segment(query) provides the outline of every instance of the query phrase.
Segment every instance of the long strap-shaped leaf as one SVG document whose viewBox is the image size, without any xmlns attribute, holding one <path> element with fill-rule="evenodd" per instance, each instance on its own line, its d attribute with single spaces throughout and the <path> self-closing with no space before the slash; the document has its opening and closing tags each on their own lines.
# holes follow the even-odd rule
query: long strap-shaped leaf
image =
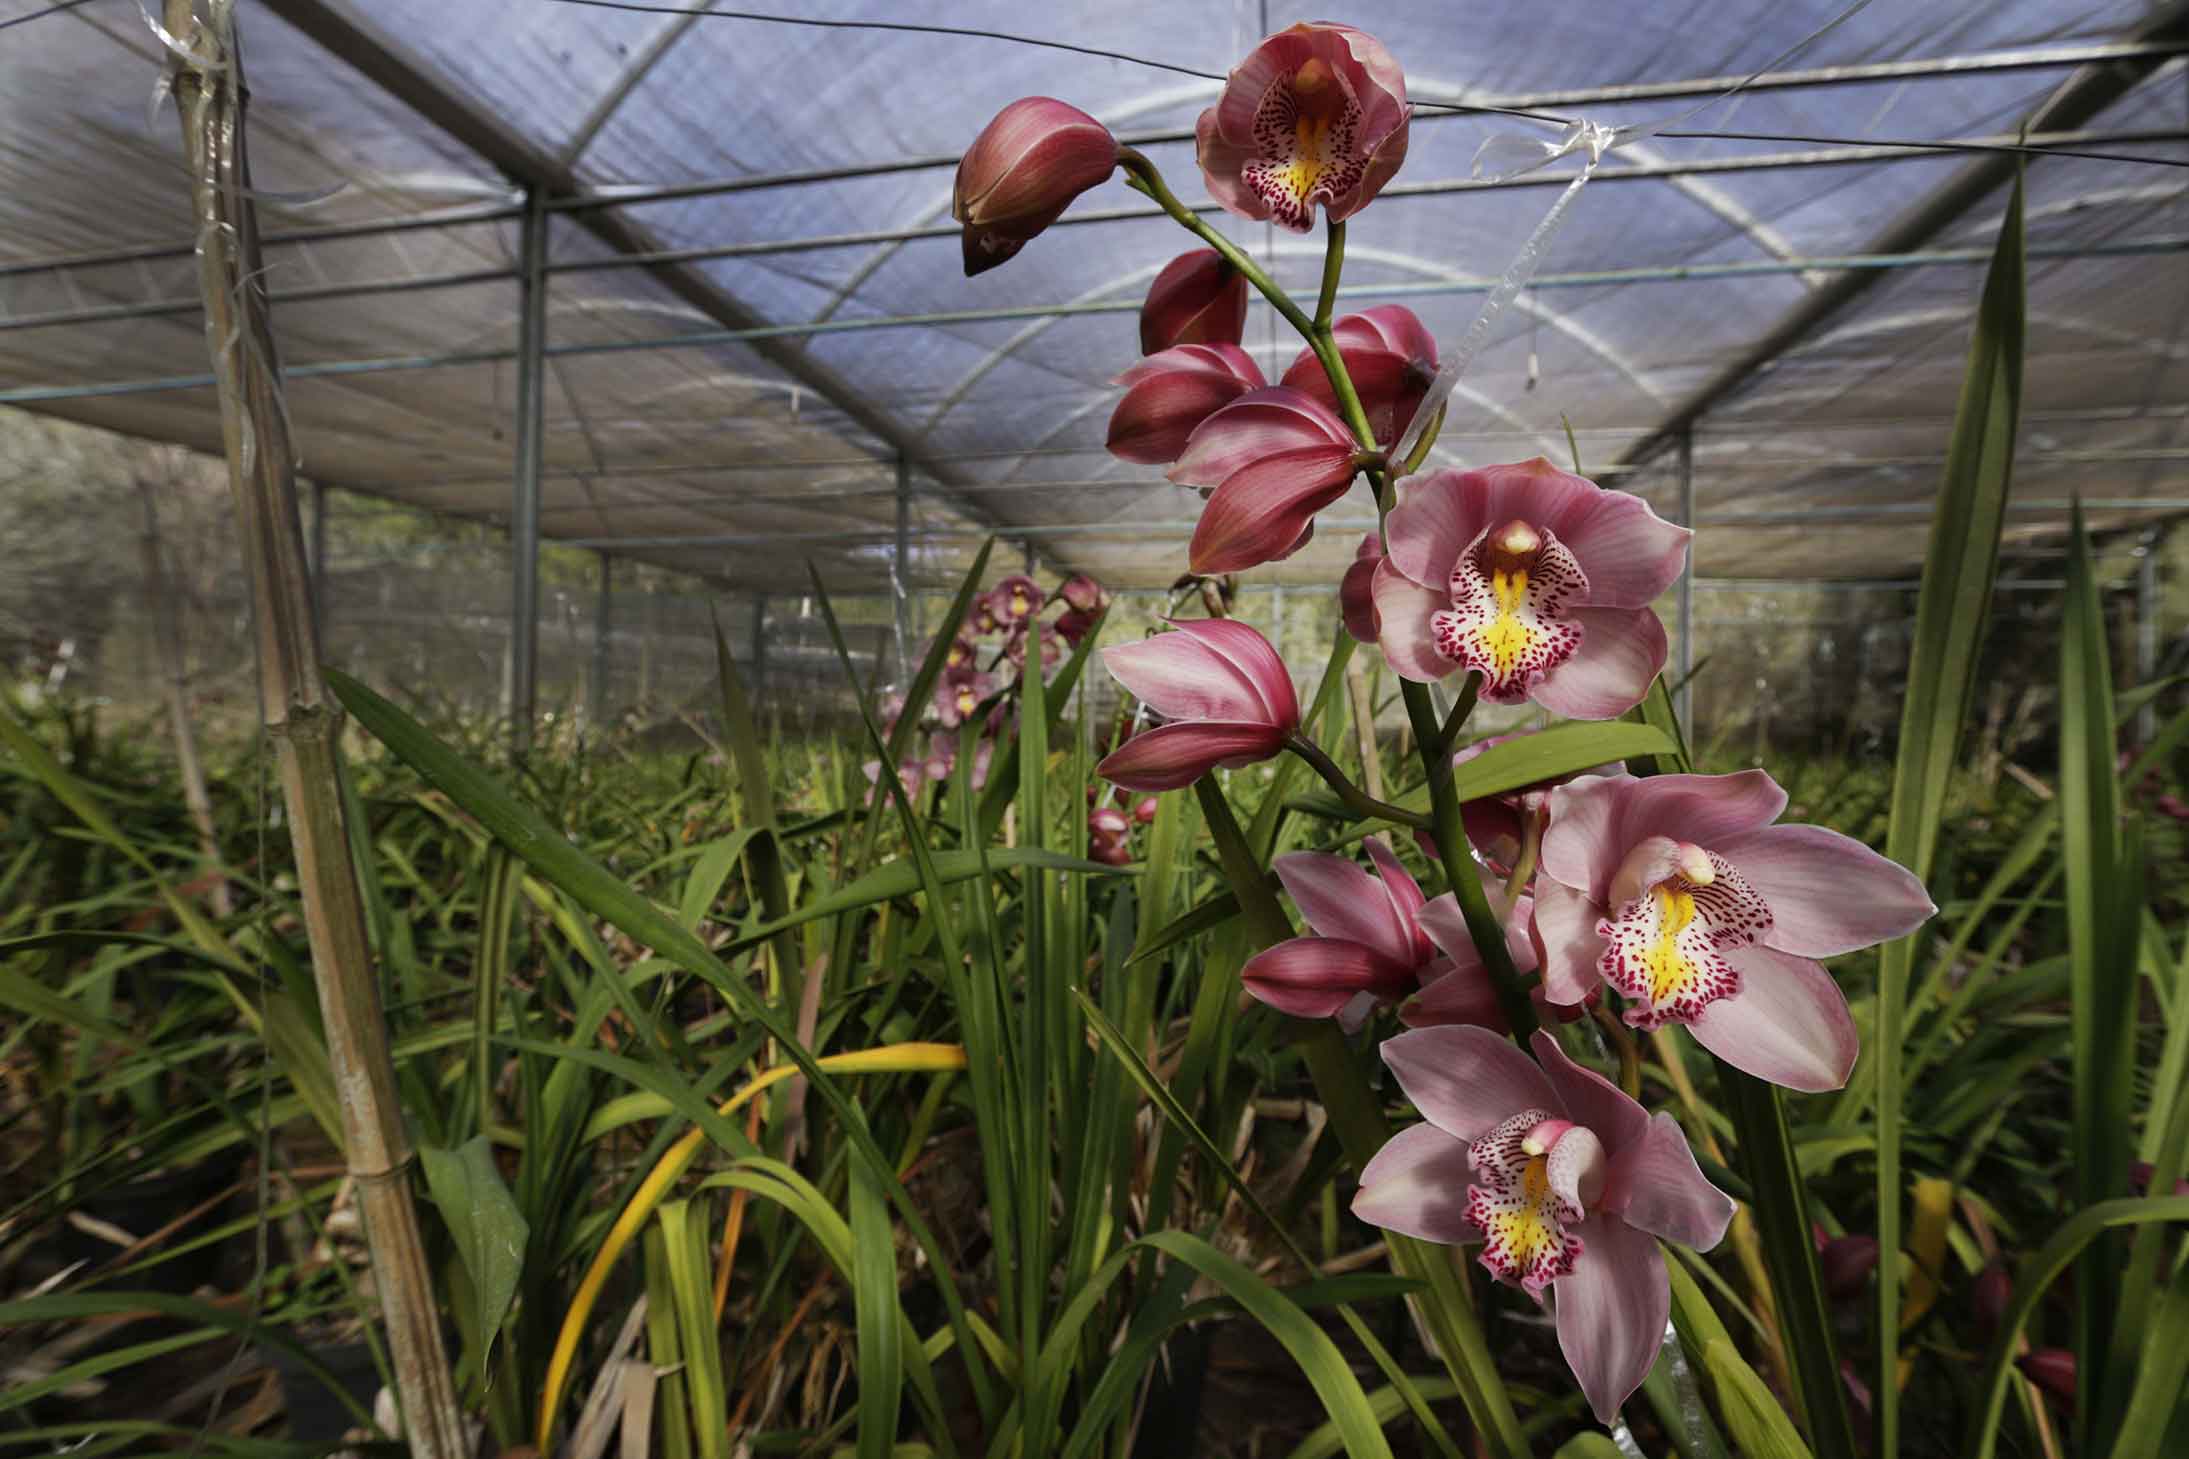
<svg viewBox="0 0 2189 1459">
<path fill-rule="evenodd" d="M 2026 323 L 2022 184 L 2016 178 L 1982 295 L 1926 556 L 1900 732 L 1886 854 L 1925 879 L 1930 871 L 1948 782 L 1971 697 L 1991 601 L 2019 418 Z M 1914 935 L 1889 944 L 1881 955 L 1875 1031 L 1854 1079 L 1875 1081 L 1878 1127 L 1877 1212 L 1879 1246 L 1875 1453 L 1899 1453 L 1898 1335 L 1901 1329 L 1902 1049 L 1907 988 L 1915 953 Z"/>
<path fill-rule="evenodd" d="M 329 669 L 328 684 L 365 729 L 478 820 L 529 865 L 595 915 L 715 986 L 740 1016 L 765 1028 L 838 1118 L 857 1156 L 878 1173 L 910 1232 L 926 1251 L 938 1250 L 931 1228 L 894 1175 L 891 1159 L 875 1144 L 859 1109 L 798 1038 L 790 1023 L 670 914 L 641 895 L 573 845 L 534 809 L 515 798 L 493 777 L 449 748 L 399 709 L 354 679 Z M 935 1276 L 955 1328 L 963 1327 L 964 1305 L 955 1282 L 939 1269 Z M 981 1385 L 986 1375 L 969 1361 Z"/>
</svg>

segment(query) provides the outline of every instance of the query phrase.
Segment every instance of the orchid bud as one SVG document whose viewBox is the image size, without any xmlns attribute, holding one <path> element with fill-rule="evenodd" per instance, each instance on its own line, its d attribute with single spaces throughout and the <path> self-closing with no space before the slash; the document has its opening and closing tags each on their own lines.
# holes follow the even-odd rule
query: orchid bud
<svg viewBox="0 0 2189 1459">
<path fill-rule="evenodd" d="M 1131 864 L 1132 854 L 1129 848 L 1121 842 L 1107 842 L 1091 849 L 1092 859 L 1109 865 L 1122 867 Z"/>
<path fill-rule="evenodd" d="M 2076 1398 L 2077 1368 L 2075 1355 L 2066 1349 L 2050 1347 L 2034 1349 L 2016 1358 L 2014 1363 L 2024 1376 L 2038 1387 L 2072 1405 Z"/>
<path fill-rule="evenodd" d="M 1288 670 L 1270 643 L 1249 626 L 1226 619 L 1176 622 L 1175 631 L 1103 651 L 1105 663 L 1117 680 L 1170 722 L 1132 738 L 1098 764 L 1096 773 L 1115 784 L 1143 792 L 1181 788 L 1216 767 L 1234 768 L 1276 756 L 1300 723 L 1300 710 Z"/>
<path fill-rule="evenodd" d="M 1333 326 L 1332 335 L 1376 441 L 1387 447 L 1395 444 L 1422 405 L 1439 369 L 1438 344 L 1416 315 L 1402 305 L 1386 305 L 1344 317 Z M 1334 408 L 1337 400 L 1320 357 L 1304 349 L 1287 369 L 1281 384 L 1301 391 Z"/>
<path fill-rule="evenodd" d="M 1242 340 L 1247 306 L 1247 281 L 1243 273 L 1214 249 L 1202 249 L 1182 255 L 1164 267 L 1151 285 L 1140 315 L 1140 336 L 1143 355 L 1152 355 L 1180 344 L 1237 344 Z"/>
<path fill-rule="evenodd" d="M 1055 221 L 1078 195 L 1107 179 L 1116 166 L 1119 148 L 1112 134 L 1092 117 L 1058 100 L 1033 96 L 1010 104 L 990 122 L 961 159 L 954 186 L 952 216 L 963 225 L 963 262 L 968 278 L 1005 262 Z"/>
<path fill-rule="evenodd" d="M 1354 562 L 1345 571 L 1338 588 L 1342 620 L 1348 634 L 1358 642 L 1368 644 L 1376 643 L 1377 633 L 1372 590 L 1375 568 L 1384 555 L 1379 533 L 1369 532 L 1364 534 Z"/>
<path fill-rule="evenodd" d="M 1825 1289 L 1832 1298 L 1843 1301 L 1857 1297 L 1866 1289 L 1869 1276 L 1878 1262 L 1878 1244 L 1873 1237 L 1862 1235 L 1852 1235 L 1828 1240 L 1822 1246 L 1819 1260 Z"/>
<path fill-rule="evenodd" d="M 1151 795 L 1140 799 L 1133 809 L 1133 817 L 1136 822 L 1142 825 L 1150 824 L 1156 819 L 1159 808 L 1159 798 Z"/>
<path fill-rule="evenodd" d="M 1129 832 L 1132 823 L 1124 814 L 1111 807 L 1103 807 L 1091 812 L 1088 823 L 1090 831 L 1100 837 L 1107 839 L 1121 838 Z"/>
<path fill-rule="evenodd" d="M 1196 429 L 1213 414 L 1249 391 L 1265 388 L 1265 378 L 1250 356 L 1235 344 L 1180 345 L 1150 356 L 1116 377 L 1112 383 L 1127 386 L 1109 422 L 1106 450 L 1121 459 L 1144 465 L 1167 465 L 1180 459 Z"/>
<path fill-rule="evenodd" d="M 1987 1338 L 1995 1331 L 2012 1299 L 2013 1287 L 2011 1279 L 2003 1266 L 1995 1262 L 1985 1267 L 1975 1278 L 1970 1293 L 1971 1313 L 1980 1330 Z"/>
<path fill-rule="evenodd" d="M 1066 643 L 1076 647 L 1095 626 L 1096 616 L 1075 609 L 1060 615 L 1053 625 L 1053 632 Z"/>
<path fill-rule="evenodd" d="M 1305 544 L 1315 514 L 1344 495 L 1363 462 L 1350 430 L 1331 408 L 1298 391 L 1281 386 L 1249 392 L 1213 413 L 1193 433 L 1183 454 L 1167 474 L 1178 484 L 1214 488 L 1188 547 L 1193 572 L 1208 575 L 1237 572 L 1286 557 Z"/>
<path fill-rule="evenodd" d="M 1073 610 L 1087 614 L 1098 613 L 1108 606 L 1110 600 L 1107 592 L 1095 578 L 1085 573 L 1074 573 L 1058 587 L 1057 595 Z"/>
</svg>

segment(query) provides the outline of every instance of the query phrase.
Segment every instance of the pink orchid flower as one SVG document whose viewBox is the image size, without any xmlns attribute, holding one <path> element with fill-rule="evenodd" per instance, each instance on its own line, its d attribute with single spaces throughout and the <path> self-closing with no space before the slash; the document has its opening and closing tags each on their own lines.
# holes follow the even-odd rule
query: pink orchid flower
<svg viewBox="0 0 2189 1459">
<path fill-rule="evenodd" d="M 1334 324 L 1332 334 L 1377 443 L 1387 448 L 1396 443 L 1421 406 L 1439 368 L 1437 342 L 1413 312 L 1401 305 L 1386 305 L 1341 318 Z M 1321 361 L 1311 349 L 1302 350 L 1283 375 L 1281 384 L 1302 391 L 1335 410 L 1337 399 Z"/>
<path fill-rule="evenodd" d="M 1772 824 L 1787 804 L 1786 793 L 1761 769 L 1732 774 L 1582 777 L 1552 792 L 1550 825 L 1543 838 L 1534 917 L 1545 948 L 1544 987 L 1555 1002 L 1578 1002 L 1600 979 L 1625 997 L 1625 1022 L 1640 1029 L 1684 1022 L 1699 1042 L 1730 1064 L 1771 1083 L 1810 1092 L 1841 1088 L 1857 1055 L 1857 1036 L 1844 995 L 1818 960 L 1912 932 L 1936 911 L 1918 878 L 1855 840 L 1822 827 Z"/>
<path fill-rule="evenodd" d="M 1315 936 L 1291 939 L 1256 954 L 1241 971 L 1248 992 L 1281 1012 L 1304 1018 L 1337 1017 L 1349 1032 L 1359 1028 L 1375 1005 L 1403 1000 L 1400 1017 L 1411 1026 L 1467 1022 L 1505 1030 L 1494 990 L 1451 893 L 1427 901 L 1416 882 L 1379 838 L 1365 842 L 1379 875 L 1372 877 L 1348 857 L 1306 851 L 1276 858 L 1274 869 Z M 1535 965 L 1522 914 L 1508 945 L 1525 970 Z"/>
<path fill-rule="evenodd" d="M 1372 589 L 1376 566 L 1384 557 L 1383 544 L 1379 533 L 1371 531 L 1364 534 L 1353 561 L 1346 569 L 1339 584 L 1339 600 L 1342 623 L 1347 633 L 1359 643 L 1372 644 L 1378 642 Z"/>
<path fill-rule="evenodd" d="M 1091 615 L 1100 612 L 1110 604 L 1110 595 L 1098 580 L 1085 572 L 1071 574 L 1059 585 L 1056 595 L 1072 610 Z"/>
<path fill-rule="evenodd" d="M 969 666 L 945 669 L 935 692 L 935 707 L 938 719 L 944 727 L 953 729 L 971 717 L 982 702 L 995 692 L 996 686 L 992 677 Z"/>
<path fill-rule="evenodd" d="M 1507 704 L 1531 700 L 1554 713 L 1581 720 L 1614 718 L 1640 701 L 1667 657 L 1667 635 L 1649 605 L 1678 578 L 1691 532 L 1659 519 L 1640 497 L 1605 489 L 1537 460 L 1470 471 L 1442 470 L 1414 479 L 1385 525 L 1390 554 L 1374 576 L 1373 591 L 1380 646 L 1396 673 L 1421 683 L 1466 669 L 1482 672 L 1482 698 Z"/>
<path fill-rule="evenodd" d="M 1315 513 L 1344 496 L 1363 458 L 1351 433 L 1335 412 L 1299 391 L 1276 387 L 1251 391 L 1211 414 L 1192 434 L 1184 453 L 1167 474 L 1179 484 L 1212 489 L 1188 549 L 1192 572 L 1207 576 L 1236 572 L 1282 558 L 1304 544 Z"/>
<path fill-rule="evenodd" d="M 1214 249 L 1202 249 L 1179 256 L 1161 270 L 1150 287 L 1138 321 L 1143 355 L 1152 355 L 1181 344 L 1239 344 L 1243 335 L 1248 299 L 1247 277 Z"/>
<path fill-rule="evenodd" d="M 989 593 L 987 599 L 992 615 L 1006 630 L 1013 629 L 1029 621 L 1041 611 L 1045 601 L 1044 592 L 1031 578 L 1020 573 L 1003 578 Z"/>
<path fill-rule="evenodd" d="M 1402 70 L 1377 39 L 1344 24 L 1302 22 L 1267 38 L 1230 74 L 1217 104 L 1203 112 L 1196 127 L 1197 155 L 1210 195 L 1227 210 L 1253 220 L 1271 219 L 1296 233 L 1310 230 L 1318 204 L 1335 223 L 1363 209 L 1398 171 L 1406 155 L 1410 114 Z"/>
<path fill-rule="evenodd" d="M 1214 413 L 1250 392 L 1264 389 L 1267 382 L 1255 362 L 1236 343 L 1182 344 L 1151 355 L 1117 376 L 1112 383 L 1128 387 L 1111 416 L 1105 448 L 1121 459 L 1147 465 L 1169 465 L 1185 454 L 1190 438 Z"/>
<path fill-rule="evenodd" d="M 968 278 L 999 265 L 1052 224 L 1078 195 L 1104 181 L 1116 167 L 1119 147 L 1109 130 L 1080 110 L 1053 98 L 1031 97 L 1013 102 L 992 120 L 961 159 L 954 184 L 952 216 L 963 225 L 963 264 Z"/>
<path fill-rule="evenodd" d="M 961 634 L 955 637 L 946 655 L 944 665 L 945 669 L 969 668 L 976 664 L 976 649 L 971 639 Z"/>
<path fill-rule="evenodd" d="M 1274 648 L 1253 628 L 1229 619 L 1172 620 L 1172 632 L 1102 650 L 1105 665 L 1121 684 L 1170 722 L 1132 736 L 1096 766 L 1098 775 L 1137 792 L 1183 788 L 1215 767 L 1234 768 L 1276 756 L 1300 723 L 1300 711 L 1290 674 Z"/>
<path fill-rule="evenodd" d="M 1484 1243 L 1479 1261 L 1494 1276 L 1538 1298 L 1551 1294 L 1560 1346 L 1599 1421 L 1607 1424 L 1651 1370 L 1669 1316 L 1669 1286 L 1658 1237 L 1705 1251 L 1720 1242 L 1736 1204 L 1704 1178 L 1678 1125 L 1666 1114 L 1651 1116 L 1607 1079 L 1572 1062 L 1546 1031 L 1533 1035 L 1534 1061 L 1509 1041 L 1478 1027 L 1445 1027 L 1405 1033 L 1381 1045 L 1385 1061 L 1426 1122 L 1401 1131 L 1366 1165 L 1352 1210 L 1369 1223 L 1445 1244 Z"/>
</svg>

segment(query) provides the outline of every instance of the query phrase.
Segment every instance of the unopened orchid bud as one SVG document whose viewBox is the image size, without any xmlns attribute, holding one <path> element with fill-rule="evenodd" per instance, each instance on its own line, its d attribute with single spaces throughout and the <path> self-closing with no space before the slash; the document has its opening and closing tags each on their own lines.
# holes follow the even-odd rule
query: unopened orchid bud
<svg viewBox="0 0 2189 1459">
<path fill-rule="evenodd" d="M 1368 644 L 1376 642 L 1377 634 L 1372 589 L 1376 566 L 1384 556 L 1379 533 L 1369 532 L 1364 535 L 1353 562 L 1344 573 L 1339 586 L 1341 617 L 1348 634 L 1358 642 Z"/>
<path fill-rule="evenodd" d="M 1438 344 L 1416 315 L 1401 305 L 1386 305 L 1344 317 L 1333 326 L 1332 335 L 1376 442 L 1386 447 L 1394 445 L 1423 404 L 1439 370 Z M 1335 409 L 1337 399 L 1321 359 L 1311 350 L 1303 350 L 1287 369 L 1281 384 L 1302 391 Z"/>
<path fill-rule="evenodd" d="M 1078 195 L 1105 180 L 1117 166 L 1118 146 L 1110 131 L 1084 112 L 1049 97 L 1030 97 L 1010 104 L 989 123 L 960 161 L 954 189 L 951 215 L 963 225 L 963 262 L 968 278 L 1005 262 L 1055 221 Z"/>
<path fill-rule="evenodd" d="M 2012 1299 L 2013 1289 L 2012 1281 L 2004 1266 L 1994 1262 L 1978 1273 L 1972 1284 L 1969 1301 L 1972 1316 L 1980 1332 L 1988 1338 L 1995 1331 Z"/>
<path fill-rule="evenodd" d="M 1092 859 L 1109 865 L 1122 867 L 1131 864 L 1132 854 L 1129 848 L 1121 842 L 1107 842 L 1091 849 Z"/>
<path fill-rule="evenodd" d="M 1143 355 L 1151 355 L 1181 344 L 1237 344 L 1242 340 L 1248 300 L 1246 276 L 1214 249 L 1202 249 L 1177 257 L 1160 272 L 1152 283 L 1140 314 L 1140 336 Z"/>
<path fill-rule="evenodd" d="M 1159 798 L 1151 795 L 1140 799 L 1133 809 L 1133 817 L 1136 822 L 1143 825 L 1151 824 L 1156 818 L 1159 810 Z"/>
<path fill-rule="evenodd" d="M 1281 386 L 1249 392 L 1208 417 L 1192 434 L 1185 451 L 1167 475 L 1181 485 L 1214 488 L 1188 546 L 1192 571 L 1205 575 L 1237 572 L 1286 557 L 1304 545 L 1315 514 L 1345 494 L 1362 463 L 1357 441 L 1334 411 L 1302 392 Z"/>
<path fill-rule="evenodd" d="M 2067 1349 L 2049 1347 L 2034 1349 L 2016 1358 L 2015 1363 L 2022 1374 L 2038 1387 L 2072 1405 L 2076 1399 L 2077 1367 L 2075 1354 Z"/>
<path fill-rule="evenodd" d="M 1088 822 L 1090 831 L 1098 836 L 1113 839 L 1126 835 L 1130 831 L 1131 821 L 1115 808 L 1103 807 L 1091 812 Z"/>
<path fill-rule="evenodd" d="M 1182 344 L 1151 355 L 1124 371 L 1111 382 L 1127 387 L 1107 426 L 1106 450 L 1121 459 L 1144 465 L 1170 465 L 1184 454 L 1191 436 L 1211 415 L 1248 392 L 1264 388 L 1267 382 L 1255 362 L 1236 343 Z"/>
<path fill-rule="evenodd" d="M 1073 610 L 1087 614 L 1099 613 L 1109 605 L 1109 595 L 1098 580 L 1085 573 L 1074 573 L 1059 586 L 1056 596 L 1060 598 Z"/>
<path fill-rule="evenodd" d="M 1866 1289 L 1869 1277 L 1878 1260 L 1878 1244 L 1874 1238 L 1866 1235 L 1851 1235 L 1827 1240 L 1821 1249 L 1819 1260 L 1826 1293 L 1834 1299 L 1847 1300 L 1860 1296 Z"/>
<path fill-rule="evenodd" d="M 1172 632 L 1102 651 L 1106 666 L 1119 682 L 1171 722 L 1136 736 L 1101 761 L 1096 772 L 1116 784 L 1141 792 L 1182 788 L 1213 768 L 1241 766 L 1275 757 L 1300 723 L 1300 710 L 1289 672 L 1274 648 L 1254 629 L 1231 620 L 1177 621 Z"/>
</svg>

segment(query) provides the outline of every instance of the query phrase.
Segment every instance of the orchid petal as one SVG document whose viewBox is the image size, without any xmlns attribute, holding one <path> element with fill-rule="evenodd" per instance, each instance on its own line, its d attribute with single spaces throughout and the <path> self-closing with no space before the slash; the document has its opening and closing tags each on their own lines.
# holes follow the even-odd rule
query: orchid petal
<svg viewBox="0 0 2189 1459">
<path fill-rule="evenodd" d="M 1451 1025 L 1476 1025 L 1502 1034 L 1510 1031 L 1496 989 L 1485 967 L 1480 964 L 1458 965 L 1444 958 L 1419 971 L 1421 990 L 1399 1004 L 1398 1016 L 1407 1028 L 1426 1028 Z"/>
<path fill-rule="evenodd" d="M 1613 1154 L 1602 1209 L 1634 1227 L 1701 1252 L 1713 1249 L 1722 1239 L 1736 1210 L 1736 1202 L 1702 1176 L 1684 1132 L 1669 1114 L 1660 1113 L 1648 1118 L 1644 1134 Z"/>
<path fill-rule="evenodd" d="M 1171 620 L 1174 631 L 1189 636 L 1227 664 L 1252 687 L 1270 722 L 1288 731 L 1298 726 L 1300 713 L 1290 673 L 1279 654 L 1264 636 L 1248 625 L 1231 619 Z"/>
<path fill-rule="evenodd" d="M 1471 1177 L 1467 1142 L 1453 1137 L 1431 1123 L 1421 1123 L 1400 1131 L 1384 1144 L 1363 1169 L 1351 1210 L 1364 1222 L 1432 1242 L 1456 1245 L 1480 1239 L 1480 1233 L 1465 1219 L 1466 1195 Z"/>
<path fill-rule="evenodd" d="M 1281 1012 L 1306 1019 L 1336 1016 L 1360 993 L 1369 993 L 1384 1001 L 1403 996 L 1415 986 L 1412 964 L 1387 957 L 1378 948 L 1336 937 L 1302 937 L 1282 942 L 1256 955 L 1241 968 L 1241 981 L 1251 995 Z"/>
<path fill-rule="evenodd" d="M 1350 455 L 1357 446 L 1349 430 L 1333 411 L 1302 392 L 1279 386 L 1248 391 L 1208 417 L 1193 434 L 1185 452 L 1167 474 L 1180 485 L 1217 487 L 1238 472 L 1274 454 L 1311 447 L 1342 448 Z"/>
<path fill-rule="evenodd" d="M 1426 900 L 1418 884 L 1380 836 L 1370 836 L 1362 843 L 1375 867 L 1401 926 L 1405 929 L 1416 954 L 1424 958 L 1430 954 L 1430 940 L 1416 932 L 1417 920 Z"/>
<path fill-rule="evenodd" d="M 1571 1120 L 1592 1130 L 1608 1151 L 1615 1155 L 1641 1139 L 1649 1118 L 1638 1103 L 1601 1075 L 1573 1062 L 1547 1030 L 1538 1030 L 1530 1041 L 1542 1069 L 1558 1093 Z"/>
<path fill-rule="evenodd" d="M 1620 838 L 1620 812 L 1628 776 L 1582 776 L 1554 789 L 1550 796 L 1550 818 L 1538 852 L 1541 875 L 1581 893 L 1602 912 L 1611 882 L 1629 847 Z"/>
<path fill-rule="evenodd" d="M 1230 660 L 1212 650 L 1199 636 L 1181 631 L 1161 634 L 1101 650 L 1105 666 L 1119 683 L 1162 715 L 1175 720 L 1217 719 L 1271 722 L 1270 708 L 1252 680 Z"/>
<path fill-rule="evenodd" d="M 1250 388 L 1246 382 L 1216 371 L 1176 369 L 1142 374 L 1119 401 L 1111 417 L 1105 444 L 1108 453 L 1136 464 L 1165 465 L 1176 461 L 1184 452 L 1194 432 L 1215 412 L 1242 395 Z"/>
<path fill-rule="evenodd" d="M 1688 1027 L 1696 1040 L 1726 1062 L 1768 1082 L 1804 1092 L 1825 1092 L 1844 1087 L 1858 1053 L 1858 1038 L 1845 997 L 1828 973 L 1812 960 L 1753 946 L 1728 950 L 1726 960 L 1741 974 L 1740 992 L 1709 1004 Z"/>
<path fill-rule="evenodd" d="M 1401 677 L 1417 682 L 1433 682 L 1454 673 L 1460 666 L 1437 651 L 1431 622 L 1433 615 L 1446 607 L 1448 598 L 1414 581 L 1393 566 L 1393 560 L 1387 556 L 1376 564 L 1370 586 L 1378 644 L 1388 665 Z"/>
<path fill-rule="evenodd" d="M 1193 573 L 1217 575 L 1245 570 L 1287 556 L 1315 514 L 1344 495 L 1356 471 L 1351 443 L 1325 443 L 1277 452 L 1258 459 L 1225 479 L 1206 504 L 1191 539 L 1188 556 Z"/>
<path fill-rule="evenodd" d="M 1418 962 L 1410 925 L 1396 912 L 1388 895 L 1370 874 L 1348 858 L 1327 853 L 1301 852 L 1277 857 L 1273 864 L 1279 879 L 1311 928 L 1323 938 L 1345 939 L 1368 946 L 1387 959 L 1409 969 Z"/>
<path fill-rule="evenodd" d="M 1474 1141 L 1508 1117 L 1526 1109 L 1562 1109 L 1553 1086 L 1531 1058 L 1506 1039 L 1479 1026 L 1441 1026 L 1410 1031 L 1383 1042 L 1380 1052 L 1404 1091 L 1426 1119 L 1458 1140 Z"/>
<path fill-rule="evenodd" d="M 1666 661 L 1669 645 L 1663 625 L 1651 609 L 1608 608 L 1585 605 L 1565 608 L 1563 614 L 1581 627 L 1580 643 L 1570 656 L 1533 685 L 1527 697 L 1555 714 L 1571 719 L 1602 720 L 1616 718 L 1640 702 Z"/>
<path fill-rule="evenodd" d="M 1587 893 L 1547 877 L 1539 879 L 1533 913 L 1534 926 L 1543 947 L 1542 985 L 1545 996 L 1556 1005 L 1580 1004 L 1601 981 L 1597 966 L 1605 945 L 1595 928 L 1603 913 L 1601 907 L 1588 899 Z"/>
<path fill-rule="evenodd" d="M 1416 584 L 1441 589 L 1462 553 L 1491 524 L 1485 493 L 1461 490 L 1466 474 L 1447 468 L 1409 479 L 1403 484 L 1399 503 L 1389 514 L 1385 524 L 1391 564 Z M 1438 607 L 1444 606 L 1440 590 Z"/>
<path fill-rule="evenodd" d="M 1210 720 L 1194 720 L 1168 724 L 1140 733 L 1096 765 L 1096 773 L 1115 784 L 1137 791 L 1162 791 L 1185 787 L 1215 767 L 1236 767 L 1276 756 L 1283 748 L 1284 732 L 1265 724 Z"/>
<path fill-rule="evenodd" d="M 1627 849 L 1650 835 L 1663 835 L 1711 849 L 1730 838 L 1769 824 L 1785 810 L 1786 793 L 1765 771 L 1755 769 L 1723 775 L 1663 775 L 1630 781 L 1621 801 L 1620 838 Z"/>
<path fill-rule="evenodd" d="M 1614 1423 L 1620 1407 L 1654 1366 L 1669 1315 L 1669 1283 L 1655 1239 L 1612 1216 L 1592 1215 L 1578 1227 L 1583 1249 L 1571 1272 L 1553 1283 L 1556 1325 L 1562 1350 L 1600 1424 Z"/>
<path fill-rule="evenodd" d="M 1809 957 L 1828 957 L 1900 937 L 1924 924 L 1937 910 L 1919 878 L 1854 839 L 1825 828 L 1805 825 L 1773 825 L 1716 843 L 1714 848 L 1739 871 L 1769 906 L 1774 924 L 1762 943 L 1779 951 Z"/>
</svg>

